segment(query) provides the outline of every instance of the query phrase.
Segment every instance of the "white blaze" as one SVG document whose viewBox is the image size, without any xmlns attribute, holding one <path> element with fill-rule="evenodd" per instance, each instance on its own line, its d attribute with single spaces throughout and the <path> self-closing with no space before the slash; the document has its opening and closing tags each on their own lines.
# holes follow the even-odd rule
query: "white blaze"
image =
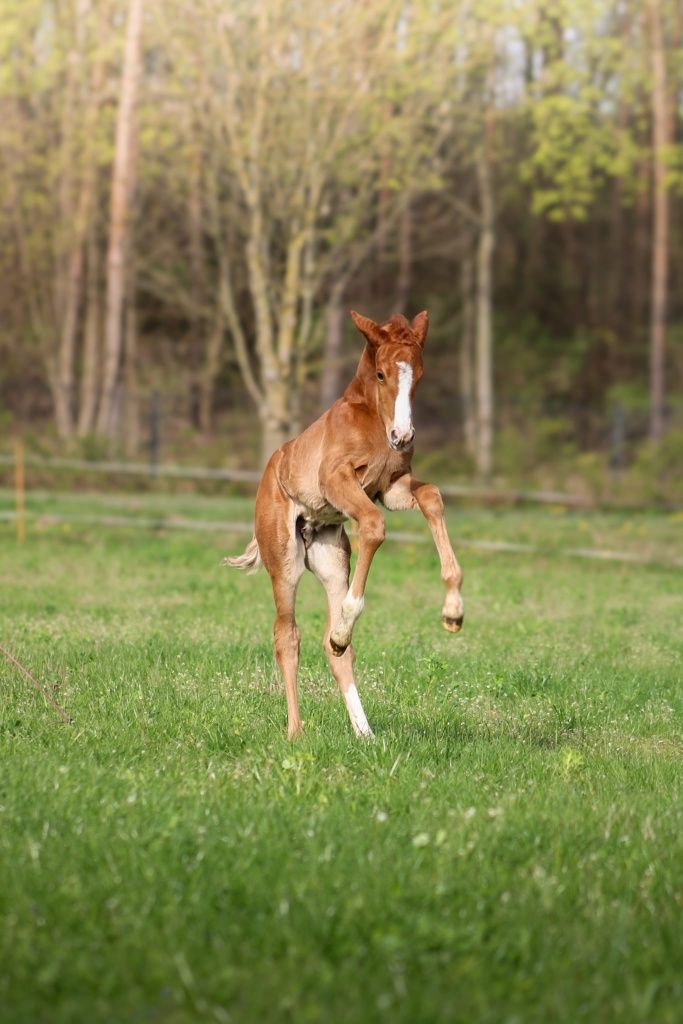
<svg viewBox="0 0 683 1024">
<path fill-rule="evenodd" d="M 410 433 L 412 429 L 412 423 L 410 394 L 412 385 L 413 373 L 411 365 L 405 362 L 398 362 L 399 376 L 399 388 L 396 400 L 395 407 L 393 428 L 402 435 Z"/>
</svg>

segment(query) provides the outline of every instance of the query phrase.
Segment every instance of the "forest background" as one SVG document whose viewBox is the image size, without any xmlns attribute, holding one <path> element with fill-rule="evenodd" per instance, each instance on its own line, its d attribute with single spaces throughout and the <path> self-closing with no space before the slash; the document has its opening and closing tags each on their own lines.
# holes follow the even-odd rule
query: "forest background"
<svg viewBox="0 0 683 1024">
<path fill-rule="evenodd" d="M 432 313 L 426 375 L 417 400 L 421 458 L 441 480 L 515 481 L 638 500 L 683 501 L 683 151 L 681 135 L 683 4 L 678 0 L 354 0 L 267 0 L 0 0 L 0 448 L 8 449 L 15 432 L 41 453 L 140 458 L 153 440 L 165 457 L 218 466 L 254 467 L 341 394 L 363 344 L 347 313 L 352 306 L 379 320 L 395 311 Z"/>
</svg>

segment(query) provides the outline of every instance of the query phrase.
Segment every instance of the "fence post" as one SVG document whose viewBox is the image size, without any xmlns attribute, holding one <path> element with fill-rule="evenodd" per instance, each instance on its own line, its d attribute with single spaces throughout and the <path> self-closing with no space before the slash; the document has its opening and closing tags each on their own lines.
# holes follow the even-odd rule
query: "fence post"
<svg viewBox="0 0 683 1024">
<path fill-rule="evenodd" d="M 159 392 L 155 390 L 151 393 L 149 409 L 149 459 L 150 475 L 152 478 L 156 477 L 159 458 L 160 422 L 160 413 Z"/>
</svg>

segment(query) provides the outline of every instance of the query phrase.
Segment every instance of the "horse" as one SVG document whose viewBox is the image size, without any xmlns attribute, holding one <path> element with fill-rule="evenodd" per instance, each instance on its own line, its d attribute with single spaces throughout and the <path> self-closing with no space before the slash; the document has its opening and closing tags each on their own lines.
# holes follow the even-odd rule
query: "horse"
<svg viewBox="0 0 683 1024">
<path fill-rule="evenodd" d="M 446 593 L 441 622 L 448 632 L 457 633 L 463 624 L 462 573 L 447 534 L 442 497 L 436 485 L 418 481 L 411 472 L 415 433 L 412 420 L 412 398 L 423 371 L 423 353 L 429 319 L 426 309 L 410 321 L 396 313 L 381 325 L 353 310 L 350 315 L 366 342 L 355 376 L 340 398 L 301 434 L 281 446 L 268 461 L 256 494 L 254 536 L 241 556 L 226 558 L 223 563 L 255 573 L 262 563 L 270 575 L 275 605 L 274 650 L 286 691 L 289 740 L 302 732 L 297 693 L 300 635 L 294 615 L 297 587 L 306 568 L 315 574 L 327 593 L 327 616 L 323 645 L 333 675 L 343 695 L 353 730 L 360 737 L 373 737 L 354 679 L 353 628 L 363 609 L 366 583 L 372 560 L 385 538 L 385 523 L 377 501 L 389 510 L 419 509 L 427 521 L 438 552 Z M 353 577 L 349 586 L 351 546 L 343 524 L 351 518 L 358 526 L 358 555 Z"/>
</svg>

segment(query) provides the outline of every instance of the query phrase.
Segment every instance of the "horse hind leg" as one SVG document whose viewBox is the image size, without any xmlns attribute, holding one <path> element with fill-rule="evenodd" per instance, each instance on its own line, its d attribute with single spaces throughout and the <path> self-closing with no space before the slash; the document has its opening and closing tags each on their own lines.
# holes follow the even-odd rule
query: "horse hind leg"
<svg viewBox="0 0 683 1024">
<path fill-rule="evenodd" d="M 301 734 L 302 728 L 298 700 L 297 680 L 300 645 L 300 632 L 297 626 L 295 616 L 295 598 L 296 588 L 290 584 L 273 581 L 273 589 L 276 607 L 276 615 L 273 632 L 276 659 L 284 682 L 287 705 L 288 722 L 287 735 L 290 740 Z"/>
<path fill-rule="evenodd" d="M 291 507 L 285 502 L 275 487 L 268 489 L 264 487 L 257 498 L 256 517 L 256 537 L 263 562 L 271 578 L 276 614 L 273 631 L 275 655 L 285 688 L 288 718 L 288 739 L 294 739 L 302 730 L 298 700 L 297 683 L 300 643 L 300 636 L 295 617 L 295 603 L 298 584 L 304 571 L 304 544 L 296 529 Z"/>
<path fill-rule="evenodd" d="M 326 527 L 315 534 L 307 549 L 307 566 L 321 582 L 326 592 L 327 600 L 327 616 L 323 644 L 330 668 L 343 696 L 354 732 L 358 737 L 372 737 L 373 733 L 368 722 L 356 687 L 353 668 L 355 655 L 350 643 L 341 655 L 335 651 L 331 638 L 332 623 L 339 620 L 342 604 L 348 592 L 350 560 L 350 545 L 343 527 Z"/>
</svg>

